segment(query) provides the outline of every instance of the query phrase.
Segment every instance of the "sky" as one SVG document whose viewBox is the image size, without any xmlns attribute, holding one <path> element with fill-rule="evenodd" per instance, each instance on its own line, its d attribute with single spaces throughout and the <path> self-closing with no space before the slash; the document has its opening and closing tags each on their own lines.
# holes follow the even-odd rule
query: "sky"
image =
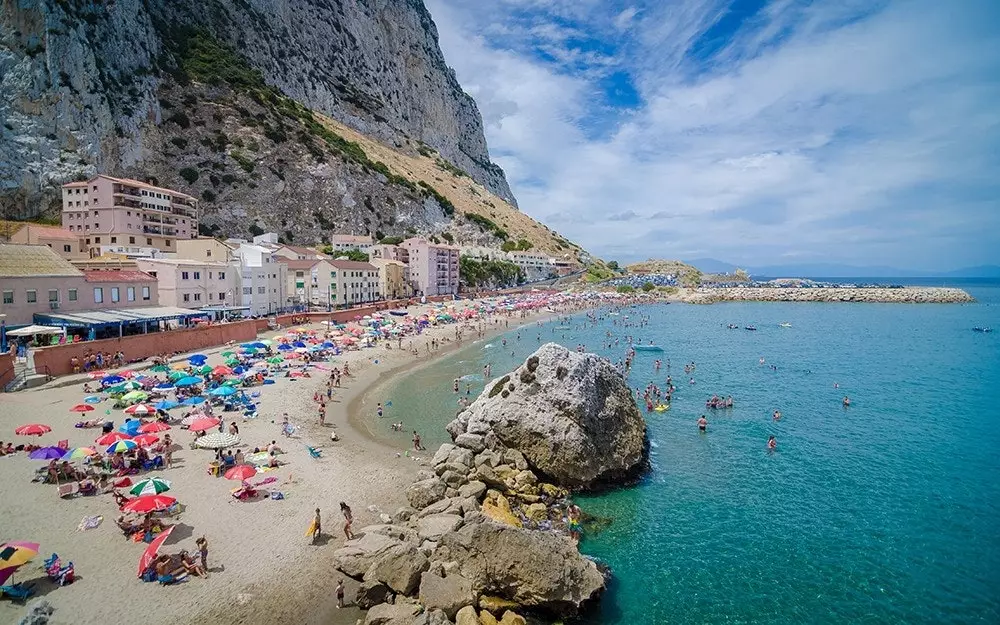
<svg viewBox="0 0 1000 625">
<path fill-rule="evenodd" d="M 772 0 L 424 0 L 436 23 L 446 60 L 481 110 L 492 159 L 504 168 L 521 209 L 604 259 L 713 258 L 748 265 L 830 262 L 948 270 L 971 265 L 1000 264 L 1000 3 L 995 0 Z"/>
</svg>

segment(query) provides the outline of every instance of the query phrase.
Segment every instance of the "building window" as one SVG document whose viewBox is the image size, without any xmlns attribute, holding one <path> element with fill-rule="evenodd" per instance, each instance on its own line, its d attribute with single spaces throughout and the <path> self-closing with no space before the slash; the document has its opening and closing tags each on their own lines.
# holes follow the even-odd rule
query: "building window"
<svg viewBox="0 0 1000 625">
<path fill-rule="evenodd" d="M 150 238 L 148 238 L 146 239 L 147 245 L 151 246 L 152 244 L 152 239 Z"/>
<path fill-rule="evenodd" d="M 103 303 L 103 288 L 98 287 L 94 289 L 94 299 L 95 303 Z"/>
<path fill-rule="evenodd" d="M 201 299 L 201 294 L 199 293 L 195 293 L 194 296 L 194 300 L 196 301 L 200 301 Z"/>
<path fill-rule="evenodd" d="M 225 301 L 226 297 L 226 295 L 224 292 L 220 292 L 219 295 L 218 299 L 221 301 Z"/>
<path fill-rule="evenodd" d="M 209 299 L 210 301 L 214 299 L 214 293 L 209 293 Z"/>
<path fill-rule="evenodd" d="M 182 278 L 182 280 L 188 280 L 189 278 L 189 273 L 187 272 L 182 272 L 181 276 Z"/>
<path fill-rule="evenodd" d="M 100 227 L 99 223 L 95 222 L 94 226 L 95 230 L 100 229 Z"/>
<path fill-rule="evenodd" d="M 37 295 L 36 290 L 26 290 L 26 303 L 35 303 L 37 300 Z"/>
<path fill-rule="evenodd" d="M 91 240 L 90 238 L 86 238 L 85 241 L 88 246 L 91 242 Z"/>
<path fill-rule="evenodd" d="M 127 287 L 127 301 L 131 302 L 136 300 L 135 299 L 135 288 L 133 287 Z"/>
<path fill-rule="evenodd" d="M 195 280 L 199 280 L 200 278 L 200 272 L 196 271 L 195 271 L 193 276 Z"/>
<path fill-rule="evenodd" d="M 183 301 L 185 302 L 189 302 L 190 300 L 190 294 L 183 294 Z"/>
<path fill-rule="evenodd" d="M 206 256 L 209 257 L 213 256 L 212 255 L 212 251 L 211 250 L 207 250 L 206 252 Z"/>
<path fill-rule="evenodd" d="M 100 244 L 101 242 L 101 237 L 95 237 L 94 240 L 95 244 Z"/>
<path fill-rule="evenodd" d="M 168 238 L 166 241 L 165 239 L 165 247 L 169 247 L 171 246 L 171 242 Z"/>
<path fill-rule="evenodd" d="M 72 247 L 69 245 L 64 245 L 63 248 L 65 250 L 63 251 L 68 253 L 72 251 Z"/>
<path fill-rule="evenodd" d="M 111 238 L 111 243 L 113 244 L 117 243 L 117 237 L 113 236 Z"/>
<path fill-rule="evenodd" d="M 134 236 L 130 236 L 129 239 L 129 244 L 135 244 L 135 238 Z"/>
<path fill-rule="evenodd" d="M 142 286 L 142 300 L 147 301 L 151 299 L 150 292 L 150 287 L 146 286 Z"/>
<path fill-rule="evenodd" d="M 120 292 L 119 287 L 111 287 L 111 302 L 115 303 L 120 301 Z"/>
<path fill-rule="evenodd" d="M 2 296 L 2 300 L 3 304 L 14 304 L 14 290 L 4 290 Z"/>
<path fill-rule="evenodd" d="M 58 303 L 59 301 L 59 289 L 50 289 L 48 292 L 48 301 Z"/>
<path fill-rule="evenodd" d="M 68 292 L 68 301 L 77 301 L 77 289 L 69 289 Z"/>
<path fill-rule="evenodd" d="M 224 280 L 225 278 L 225 272 L 221 272 L 221 270 L 218 274 L 218 277 L 220 280 Z"/>
<path fill-rule="evenodd" d="M 266 292 L 266 287 L 265 287 L 261 286 L 263 287 L 258 287 L 258 293 L 261 294 L 265 294 Z"/>
</svg>

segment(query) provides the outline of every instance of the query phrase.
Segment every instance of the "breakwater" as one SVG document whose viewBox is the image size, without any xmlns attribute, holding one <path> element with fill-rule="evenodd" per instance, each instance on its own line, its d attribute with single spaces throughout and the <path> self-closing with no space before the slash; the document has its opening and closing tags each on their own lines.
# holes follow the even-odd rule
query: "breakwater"
<svg viewBox="0 0 1000 625">
<path fill-rule="evenodd" d="M 873 288 L 769 288 L 726 287 L 722 288 L 703 288 L 688 291 L 681 299 L 689 303 L 746 302 L 846 302 L 869 303 L 971 303 L 976 301 L 967 291 L 956 288 L 933 287 Z"/>
</svg>

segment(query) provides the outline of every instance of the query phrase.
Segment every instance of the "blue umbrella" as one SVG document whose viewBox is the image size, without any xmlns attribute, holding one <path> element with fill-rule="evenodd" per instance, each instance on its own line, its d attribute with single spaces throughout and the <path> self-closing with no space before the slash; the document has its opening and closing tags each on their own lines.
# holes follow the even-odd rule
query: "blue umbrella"
<svg viewBox="0 0 1000 625">
<path fill-rule="evenodd" d="M 294 348 L 290 345 L 286 344 L 280 344 L 278 348 L 279 351 L 288 351 L 293 349 Z"/>
<path fill-rule="evenodd" d="M 33 451 L 29 454 L 29 459 L 42 460 L 60 459 L 66 452 L 66 450 L 53 446 L 41 448 Z"/>
<path fill-rule="evenodd" d="M 206 398 L 198 396 L 196 397 L 190 397 L 181 402 L 181 405 L 190 406 L 194 406 L 204 402 Z"/>
<path fill-rule="evenodd" d="M 95 396 L 91 395 L 93 396 L 87 396 L 84 400 L 85 403 L 92 404 L 96 404 L 101 402 L 102 401 L 100 397 Z"/>
<path fill-rule="evenodd" d="M 330 348 L 335 347 L 335 344 L 329 341 L 325 341 L 322 345 L 323 348 Z"/>
<path fill-rule="evenodd" d="M 111 375 L 113 376 L 108 376 L 101 379 L 101 383 L 106 386 L 109 385 L 113 385 L 118 384 L 125 381 L 125 378 L 115 375 Z"/>
<path fill-rule="evenodd" d="M 197 385 L 202 383 L 203 379 L 199 377 L 195 376 L 188 376 L 180 379 L 175 382 L 176 387 L 183 387 Z"/>
<path fill-rule="evenodd" d="M 169 410 L 180 405 L 181 404 L 173 400 L 164 400 L 155 404 L 154 407 L 158 409 L 164 411 Z"/>
<path fill-rule="evenodd" d="M 292 345 L 297 348 L 302 348 L 307 347 L 305 343 L 301 341 L 295 341 Z"/>
<path fill-rule="evenodd" d="M 229 396 L 234 394 L 238 391 L 230 386 L 222 386 L 217 388 L 210 391 L 210 394 L 214 396 Z"/>
<path fill-rule="evenodd" d="M 263 343 L 259 342 L 256 342 L 251 344 L 251 348 L 252 347 L 256 349 L 266 349 L 267 345 Z"/>
<path fill-rule="evenodd" d="M 241 374 L 248 370 L 247 369 L 247 368 L 241 365 L 233 369 L 234 374 Z"/>
<path fill-rule="evenodd" d="M 203 354 L 195 354 L 188 357 L 189 362 L 190 361 L 201 360 L 206 360 L 207 356 Z"/>
<path fill-rule="evenodd" d="M 131 420 L 123 423 L 119 428 L 119 432 L 132 436 L 138 435 L 142 422 L 138 420 Z"/>
</svg>

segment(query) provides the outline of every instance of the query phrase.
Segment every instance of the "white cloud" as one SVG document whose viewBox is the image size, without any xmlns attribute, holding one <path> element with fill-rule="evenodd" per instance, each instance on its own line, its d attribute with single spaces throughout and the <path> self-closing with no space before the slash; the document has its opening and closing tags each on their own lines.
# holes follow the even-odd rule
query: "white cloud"
<svg viewBox="0 0 1000 625">
<path fill-rule="evenodd" d="M 1000 161 L 1000 54 L 988 3 L 891 2 L 875 12 L 868 3 L 821 2 L 807 5 L 778 0 L 749 20 L 708 58 L 695 52 L 705 32 L 727 18 L 727 5 L 713 0 L 614 6 L 593 2 L 558 2 L 550 6 L 529 0 L 505 0 L 484 13 L 468 0 L 428 0 L 447 58 L 483 112 L 491 151 L 507 172 L 523 211 L 543 220 L 599 255 L 625 259 L 654 256 L 711 256 L 747 264 L 767 264 L 792 255 L 803 260 L 946 267 L 1000 261 Z M 607 114 L 607 103 L 593 72 L 567 70 L 585 50 L 569 48 L 561 35 L 578 30 L 582 24 L 594 24 L 592 31 L 612 33 L 624 23 L 635 36 L 621 40 L 608 33 L 615 65 L 628 71 L 644 99 L 640 109 L 612 112 L 611 132 L 594 133 L 593 116 Z M 526 48 L 505 46 L 482 34 L 489 23 L 511 24 L 525 11 L 545 11 L 534 30 L 516 35 L 551 47 L 559 63 L 544 59 Z"/>
</svg>

